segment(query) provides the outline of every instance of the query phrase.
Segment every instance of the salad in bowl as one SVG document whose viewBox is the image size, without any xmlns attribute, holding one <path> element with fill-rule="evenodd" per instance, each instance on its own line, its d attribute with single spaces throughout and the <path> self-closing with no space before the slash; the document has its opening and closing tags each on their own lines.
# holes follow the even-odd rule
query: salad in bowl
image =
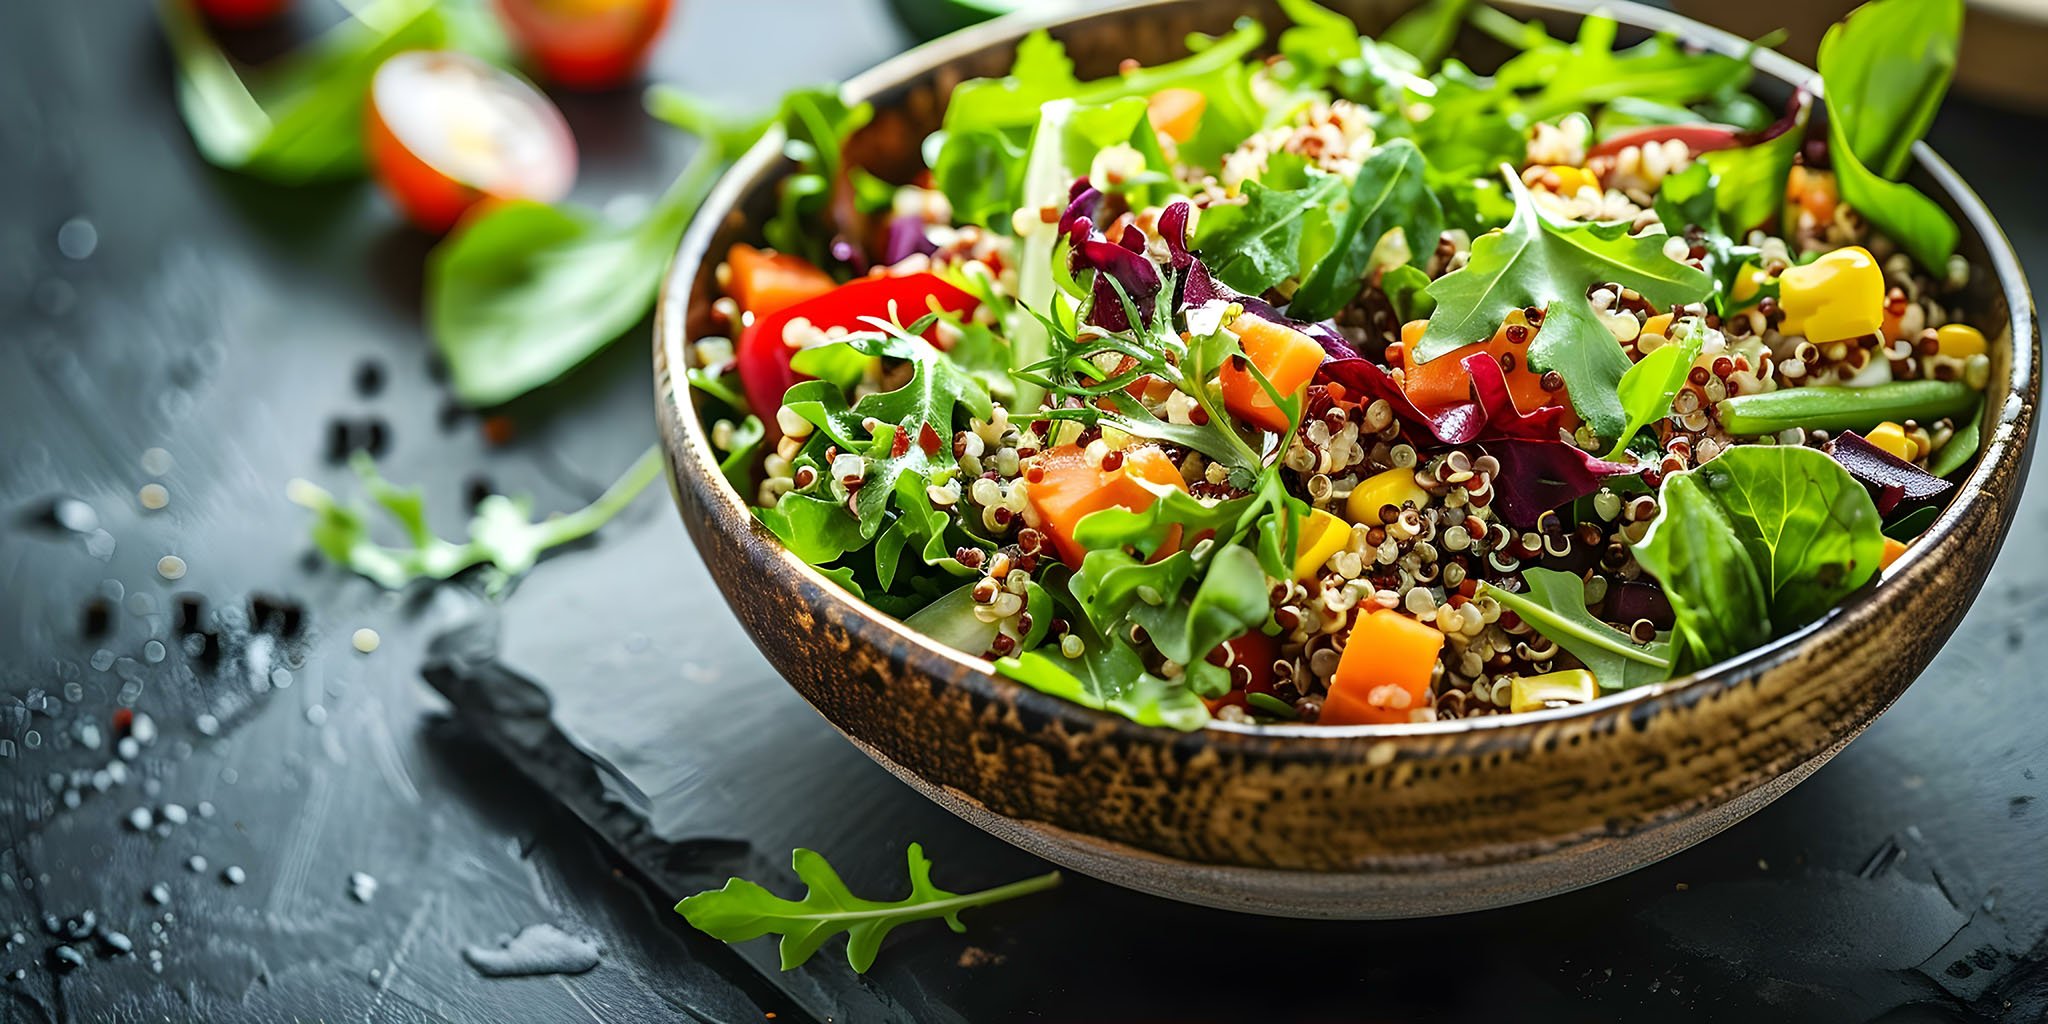
<svg viewBox="0 0 2048 1024">
<path fill-rule="evenodd" d="M 1046 33 L 1024 37 L 1009 75 L 958 83 L 913 172 L 885 180 L 855 158 L 873 112 L 828 92 L 791 97 L 785 151 L 796 163 L 758 236 L 718 253 L 711 323 L 686 345 L 696 402 L 725 474 L 785 548 L 873 607 L 1033 688 L 1151 725 L 1399 725 L 1568 707 L 1719 664 L 1819 620 L 1910 552 L 1976 458 L 1997 329 L 1958 312 L 1973 275 L 1948 212 L 1901 179 L 1953 71 L 1962 12 L 1958 0 L 1873 0 L 1827 33 L 1818 78 L 1778 107 L 1750 95 L 1751 61 L 1658 35 L 1618 47 L 1616 21 L 1594 13 L 1569 40 L 1480 5 L 1435 0 L 1373 38 L 1310 0 L 1282 0 L 1293 26 L 1190 38 L 1187 57 L 1087 81 Z M 1469 26 L 1509 52 L 1488 74 L 1446 54 Z"/>
</svg>

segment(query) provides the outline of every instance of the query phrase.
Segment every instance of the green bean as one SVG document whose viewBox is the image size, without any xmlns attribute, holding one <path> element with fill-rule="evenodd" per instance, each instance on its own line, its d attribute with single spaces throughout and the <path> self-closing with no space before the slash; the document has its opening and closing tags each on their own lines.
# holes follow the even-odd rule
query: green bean
<svg viewBox="0 0 2048 1024">
<path fill-rule="evenodd" d="M 1732 397 L 1718 403 L 1720 421 L 1730 435 L 1755 436 L 1774 433 L 1795 427 L 1811 430 L 1869 430 L 1882 422 L 1912 419 L 1924 424 L 1966 412 L 1978 399 L 1980 393 L 1959 382 L 1923 380 L 1894 382 L 1869 387 L 1810 386 L 1785 388 L 1772 392 Z"/>
</svg>

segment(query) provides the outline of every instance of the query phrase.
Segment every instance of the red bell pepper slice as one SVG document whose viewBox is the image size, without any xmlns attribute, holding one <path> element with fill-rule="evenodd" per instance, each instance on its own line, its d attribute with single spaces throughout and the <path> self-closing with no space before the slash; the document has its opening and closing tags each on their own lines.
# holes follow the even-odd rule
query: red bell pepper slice
<svg viewBox="0 0 2048 1024">
<path fill-rule="evenodd" d="M 1745 144 L 1740 130 L 1727 125 L 1697 123 L 1673 125 L 1651 125 L 1620 132 L 1588 150 L 1588 157 L 1616 155 L 1629 146 L 1640 147 L 1651 142 L 1682 141 L 1693 156 L 1708 152 L 1739 147 Z"/>
<path fill-rule="evenodd" d="M 771 442 L 781 437 L 776 415 L 787 389 L 805 378 L 790 366 L 794 350 L 783 342 L 784 329 L 794 319 L 802 317 L 821 330 L 839 326 L 853 332 L 869 328 L 864 318 L 893 319 L 907 326 L 935 308 L 963 316 L 978 307 L 978 298 L 929 272 L 894 277 L 875 277 L 858 279 L 754 321 L 742 332 L 736 351 L 737 369 L 750 406 L 761 420 Z"/>
</svg>

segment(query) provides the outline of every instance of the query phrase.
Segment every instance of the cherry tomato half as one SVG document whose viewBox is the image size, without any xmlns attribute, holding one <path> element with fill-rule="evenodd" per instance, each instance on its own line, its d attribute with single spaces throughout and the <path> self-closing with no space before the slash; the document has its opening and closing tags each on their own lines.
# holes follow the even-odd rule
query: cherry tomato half
<svg viewBox="0 0 2048 1024">
<path fill-rule="evenodd" d="M 367 117 L 368 146 L 374 175 L 391 198 L 419 227 L 436 232 L 448 230 L 469 208 L 486 199 L 529 199 L 552 203 L 567 195 L 578 165 L 574 140 L 559 110 L 527 81 L 468 55 L 444 51 L 410 51 L 388 59 L 374 75 Z"/>
<path fill-rule="evenodd" d="M 231 27 L 249 27 L 269 21 L 279 16 L 289 4 L 289 0 L 197 0 L 196 7 L 206 18 L 216 24 Z"/>
<path fill-rule="evenodd" d="M 1738 130 L 1729 126 L 1713 124 L 1681 124 L 1677 125 L 1651 125 L 1620 132 L 1588 150 L 1588 157 L 1616 155 L 1629 146 L 1641 146 L 1655 142 L 1678 141 L 1684 143 L 1693 155 L 1741 146 L 1743 142 Z"/>
<path fill-rule="evenodd" d="M 620 85 L 639 73 L 673 6 L 672 0 L 498 0 L 498 7 L 508 31 L 535 68 L 547 80 L 570 88 L 596 90 Z"/>
</svg>

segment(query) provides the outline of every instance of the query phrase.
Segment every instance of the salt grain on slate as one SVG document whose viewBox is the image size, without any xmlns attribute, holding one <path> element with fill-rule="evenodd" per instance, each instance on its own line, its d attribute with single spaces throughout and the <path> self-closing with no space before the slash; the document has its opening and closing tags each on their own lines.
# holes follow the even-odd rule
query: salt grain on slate
<svg viewBox="0 0 2048 1024">
<path fill-rule="evenodd" d="M 238 886 L 244 884 L 247 879 L 246 873 L 241 867 L 231 865 L 222 871 L 222 879 L 229 884 Z"/>
<path fill-rule="evenodd" d="M 158 736 L 158 730 L 152 718 L 148 714 L 136 713 L 133 718 L 130 727 L 130 734 L 137 742 L 145 745 L 154 743 Z"/>
<path fill-rule="evenodd" d="M 462 950 L 463 957 L 478 973 L 490 977 L 519 977 L 552 974 L 577 974 L 592 970 L 600 961 L 600 949 L 594 942 L 573 936 L 549 924 L 535 924 L 527 927 L 511 938 L 502 940 L 496 947 L 468 946 Z"/>
<path fill-rule="evenodd" d="M 189 858 L 186 863 L 188 870 L 194 873 L 200 873 L 206 870 L 208 863 L 204 856 L 195 854 Z"/>
<path fill-rule="evenodd" d="M 123 933 L 108 929 L 102 929 L 98 937 L 107 956 L 117 956 L 131 954 L 134 948 L 132 940 Z"/>
<path fill-rule="evenodd" d="M 159 813 L 163 820 L 173 825 L 183 825 L 187 823 L 188 817 L 186 809 L 177 803 L 163 805 Z"/>
<path fill-rule="evenodd" d="M 145 807 L 136 807 L 129 812 L 126 819 L 130 827 L 136 831 L 141 832 L 148 831 L 154 823 L 154 818 L 150 810 Z"/>
<path fill-rule="evenodd" d="M 171 899 L 171 893 L 167 886 L 161 882 L 152 886 L 148 891 L 148 896 L 151 902 L 157 905 L 167 905 Z"/>
<path fill-rule="evenodd" d="M 364 872 L 352 872 L 348 879 L 349 893 L 356 902 L 366 904 L 374 898 L 379 884 L 375 878 Z"/>
</svg>

